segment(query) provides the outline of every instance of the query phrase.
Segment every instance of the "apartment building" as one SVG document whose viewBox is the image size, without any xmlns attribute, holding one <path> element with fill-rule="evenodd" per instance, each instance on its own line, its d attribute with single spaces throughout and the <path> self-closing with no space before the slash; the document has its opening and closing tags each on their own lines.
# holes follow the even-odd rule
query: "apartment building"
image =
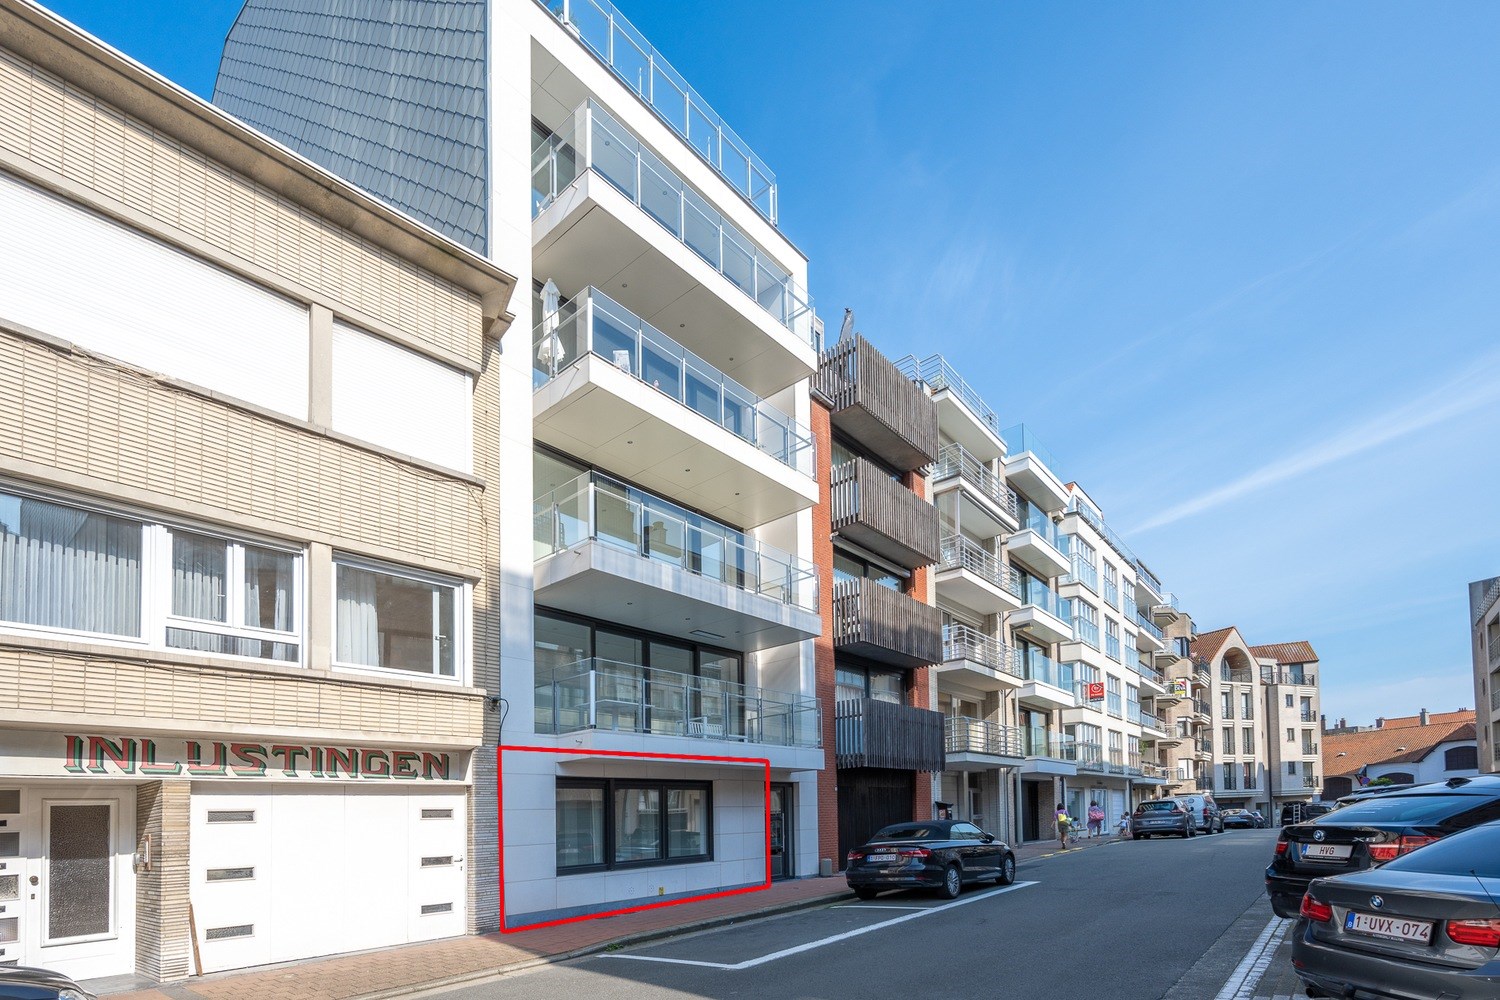
<svg viewBox="0 0 1500 1000">
<path fill-rule="evenodd" d="M 818 697 L 834 710 L 833 776 L 819 785 L 824 817 L 834 816 L 837 828 L 836 866 L 874 831 L 890 823 L 933 816 L 943 790 L 935 779 L 944 769 L 944 719 L 936 712 L 932 665 L 942 659 L 941 617 L 933 602 L 931 568 L 940 555 L 938 510 L 928 499 L 922 471 L 938 454 L 938 411 L 936 405 L 853 327 L 853 314 L 847 312 L 837 343 L 822 354 L 815 384 L 814 432 L 818 445 L 823 500 L 814 513 L 814 531 L 830 541 L 818 560 L 821 586 L 831 595 L 827 606 L 830 631 L 818 668 Z"/>
<path fill-rule="evenodd" d="M 495 419 L 514 277 L 489 260 L 419 224 L 24 0 L 0 0 L 0 426 L 0 964 L 50 967 L 79 978 L 129 974 L 161 979 L 462 934 L 475 906 L 471 819 L 485 722 L 497 718 L 494 682 L 503 595 L 493 558 L 501 479 Z"/>
<path fill-rule="evenodd" d="M 813 558 L 820 450 L 812 432 L 811 376 L 818 370 L 820 340 L 806 288 L 807 260 L 779 229 L 776 175 L 629 21 L 606 0 L 399 3 L 381 0 L 346 11 L 317 0 L 249 0 L 227 38 L 215 103 L 503 266 L 531 294 L 511 306 L 529 325 L 529 338 L 510 349 L 492 420 L 508 499 L 498 517 L 498 556 L 505 612 L 496 664 L 502 711 L 487 714 L 477 784 L 492 790 L 497 754 L 504 797 L 476 801 L 476 930 L 518 926 L 816 873 L 820 855 L 817 784 L 831 703 L 818 703 L 815 638 L 821 634 L 824 590 Z"/>
<path fill-rule="evenodd" d="M 1495 577 L 1469 583 L 1469 598 L 1479 764 L 1481 772 L 1492 773 L 1500 769 L 1500 577 Z"/>
<path fill-rule="evenodd" d="M 1322 757 L 1320 749 L 1321 717 L 1318 658 L 1311 644 L 1305 641 L 1252 646 L 1250 652 L 1257 658 L 1268 704 L 1267 724 L 1270 728 L 1270 752 L 1268 766 L 1271 776 L 1271 788 L 1277 805 L 1303 803 L 1319 799 L 1323 784 Z"/>
</svg>

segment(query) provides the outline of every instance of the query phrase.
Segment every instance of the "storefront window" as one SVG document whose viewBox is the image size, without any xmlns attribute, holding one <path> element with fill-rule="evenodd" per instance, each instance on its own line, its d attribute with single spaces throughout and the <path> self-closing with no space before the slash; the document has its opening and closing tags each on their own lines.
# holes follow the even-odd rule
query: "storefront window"
<svg viewBox="0 0 1500 1000">
<path fill-rule="evenodd" d="M 557 867 L 559 871 L 624 867 L 646 864 L 682 863 L 711 859 L 711 787 L 706 783 L 652 782 L 637 780 L 559 779 L 557 786 Z"/>
<path fill-rule="evenodd" d="M 560 784 L 557 790 L 556 824 L 557 840 L 557 865 L 558 869 L 603 865 L 605 857 L 604 817 L 605 813 L 603 787 L 565 787 Z"/>
</svg>

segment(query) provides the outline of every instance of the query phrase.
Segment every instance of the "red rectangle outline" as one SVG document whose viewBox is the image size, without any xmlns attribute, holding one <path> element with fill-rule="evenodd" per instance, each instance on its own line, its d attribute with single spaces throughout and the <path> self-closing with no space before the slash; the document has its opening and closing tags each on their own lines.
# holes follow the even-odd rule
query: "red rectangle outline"
<svg viewBox="0 0 1500 1000">
<path fill-rule="evenodd" d="M 499 907 L 500 929 L 502 933 L 512 933 L 566 924 L 766 890 L 772 884 L 770 806 L 771 766 L 768 758 L 659 753 L 592 749 L 568 749 L 536 746 L 500 745 L 496 748 L 497 792 Z M 601 756 L 626 758 L 745 764 L 760 764 L 764 773 L 764 810 L 765 880 L 762 884 L 703 894 L 678 899 L 512 927 L 507 925 L 505 904 L 504 817 L 504 778 L 503 755 L 506 751 L 581 756 Z"/>
</svg>

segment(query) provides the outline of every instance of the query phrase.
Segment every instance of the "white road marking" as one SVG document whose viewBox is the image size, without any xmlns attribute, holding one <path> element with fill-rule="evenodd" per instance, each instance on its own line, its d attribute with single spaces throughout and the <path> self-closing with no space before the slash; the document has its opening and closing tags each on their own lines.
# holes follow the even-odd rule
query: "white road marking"
<svg viewBox="0 0 1500 1000">
<path fill-rule="evenodd" d="M 1249 1000 L 1273 958 L 1292 920 L 1278 917 L 1273 917 L 1254 942 L 1218 994 L 1215 1000 Z"/>
<path fill-rule="evenodd" d="M 930 907 L 918 906 L 894 905 L 872 904 L 841 904 L 829 908 L 832 909 L 866 909 L 889 910 L 922 910 L 927 909 Z"/>
<path fill-rule="evenodd" d="M 722 963 L 627 954 L 610 953 L 601 957 L 713 968 L 729 971 L 740 971 L 812 950 L 895 925 L 977 902 L 1037 884 L 1037 882 L 1016 882 L 1013 885 L 934 907 L 924 907 L 910 913 L 871 925 L 784 949 L 767 955 L 737 963 Z M 896 908 L 875 906 L 878 909 Z"/>
</svg>

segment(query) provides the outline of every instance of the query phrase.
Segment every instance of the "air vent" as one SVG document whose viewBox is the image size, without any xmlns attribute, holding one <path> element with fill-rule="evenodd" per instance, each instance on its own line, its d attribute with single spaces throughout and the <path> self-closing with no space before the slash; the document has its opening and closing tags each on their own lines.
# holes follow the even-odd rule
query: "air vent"
<svg viewBox="0 0 1500 1000">
<path fill-rule="evenodd" d="M 453 908 L 453 904 L 450 902 L 446 903 L 428 904 L 421 905 L 421 914 L 425 915 L 451 912 Z"/>
<path fill-rule="evenodd" d="M 254 924 L 246 924 L 206 929 L 205 936 L 205 941 L 213 941 L 242 938 L 253 936 Z"/>
<path fill-rule="evenodd" d="M 255 810 L 208 810 L 207 817 L 207 823 L 255 823 Z"/>
<path fill-rule="evenodd" d="M 431 867 L 448 866 L 452 865 L 454 860 L 452 856 L 432 856 L 421 858 L 421 867 Z"/>
<path fill-rule="evenodd" d="M 255 867 L 240 867 L 238 868 L 228 868 L 208 869 L 207 874 L 207 881 L 213 882 L 247 880 L 255 878 Z"/>
<path fill-rule="evenodd" d="M 449 819 L 453 818 L 453 810 L 450 808 L 445 809 L 431 808 L 425 808 L 421 810 L 421 819 Z"/>
</svg>

